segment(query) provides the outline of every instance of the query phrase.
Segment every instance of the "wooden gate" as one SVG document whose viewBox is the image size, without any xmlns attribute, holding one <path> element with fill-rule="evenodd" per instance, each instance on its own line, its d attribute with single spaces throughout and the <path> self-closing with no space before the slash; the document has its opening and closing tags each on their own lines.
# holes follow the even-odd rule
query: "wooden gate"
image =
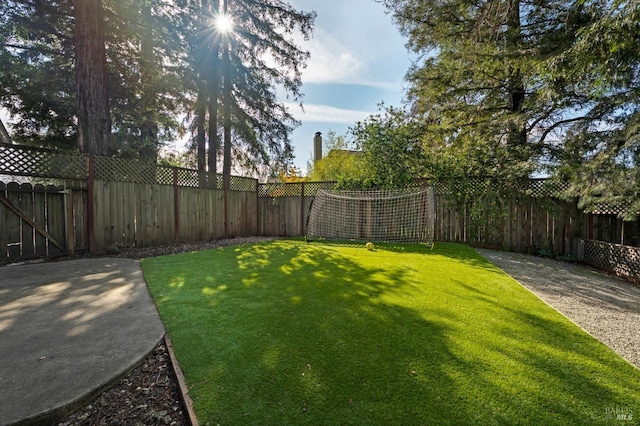
<svg viewBox="0 0 640 426">
<path fill-rule="evenodd" d="M 68 252 L 65 200 L 65 186 L 20 184 L 13 182 L 7 184 L 0 182 L 0 254 L 2 258 L 0 262 L 59 255 Z"/>
</svg>

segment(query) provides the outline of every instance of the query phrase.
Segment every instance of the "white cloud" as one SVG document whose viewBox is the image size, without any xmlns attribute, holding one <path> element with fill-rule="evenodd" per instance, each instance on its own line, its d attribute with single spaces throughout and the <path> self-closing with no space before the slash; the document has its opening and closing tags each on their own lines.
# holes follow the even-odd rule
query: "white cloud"
<svg viewBox="0 0 640 426">
<path fill-rule="evenodd" d="M 287 106 L 298 120 L 306 122 L 312 122 L 331 123 L 352 125 L 358 121 L 362 121 L 375 112 L 357 110 L 343 109 L 325 105 L 309 104 L 304 104 L 304 111 L 301 110 L 298 104 L 289 103 Z"/>
<path fill-rule="evenodd" d="M 303 81 L 306 83 L 353 83 L 362 79 L 362 75 L 367 73 L 365 59 L 360 57 L 328 32 L 318 27 L 315 34 L 314 38 L 304 43 L 304 48 L 310 50 L 311 56 L 307 68 L 303 70 Z"/>
<path fill-rule="evenodd" d="M 328 0 L 321 2 L 314 0 L 291 0 L 293 6 L 306 11 L 313 10 L 317 12 L 316 26 L 311 41 L 305 41 L 296 37 L 297 44 L 311 53 L 307 69 L 303 70 L 302 79 L 304 83 L 325 84 L 323 83 L 355 84 L 397 91 L 401 91 L 404 74 L 411 64 L 404 46 L 405 41 L 382 4 L 368 0 Z"/>
</svg>

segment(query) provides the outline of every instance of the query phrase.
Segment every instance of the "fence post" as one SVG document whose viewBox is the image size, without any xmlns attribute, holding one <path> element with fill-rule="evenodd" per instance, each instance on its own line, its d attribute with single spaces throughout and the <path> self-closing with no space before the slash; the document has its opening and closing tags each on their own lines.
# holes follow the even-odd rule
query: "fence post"
<svg viewBox="0 0 640 426">
<path fill-rule="evenodd" d="M 229 210 L 229 194 L 231 183 L 231 176 L 225 173 L 223 175 L 223 203 L 224 225 L 224 237 L 228 239 L 230 236 L 230 223 Z"/>
<path fill-rule="evenodd" d="M 301 204 L 300 209 L 300 236 L 304 236 L 305 234 L 305 208 L 304 210 L 305 204 L 305 181 L 301 182 L 301 195 L 300 200 Z"/>
<path fill-rule="evenodd" d="M 96 252 L 95 224 L 94 203 L 94 184 L 95 180 L 94 169 L 94 154 L 89 154 L 87 159 L 88 165 L 87 199 L 87 220 L 89 243 L 89 252 Z"/>
<path fill-rule="evenodd" d="M 262 236 L 261 212 L 260 191 L 260 183 L 258 179 L 256 179 L 256 211 L 257 215 L 256 220 L 256 233 L 258 236 Z"/>
<path fill-rule="evenodd" d="M 179 203 L 179 199 L 178 176 L 178 169 L 174 167 L 173 170 L 173 178 L 174 200 L 174 241 L 177 242 L 179 241 L 180 233 L 180 223 L 179 216 L 180 212 Z"/>
<path fill-rule="evenodd" d="M 75 226 L 73 218 L 73 211 L 74 207 L 73 198 L 73 189 L 69 189 L 69 181 L 65 181 L 65 185 L 64 206 L 65 211 L 66 243 L 67 251 L 70 256 L 74 256 L 75 252 Z"/>
</svg>

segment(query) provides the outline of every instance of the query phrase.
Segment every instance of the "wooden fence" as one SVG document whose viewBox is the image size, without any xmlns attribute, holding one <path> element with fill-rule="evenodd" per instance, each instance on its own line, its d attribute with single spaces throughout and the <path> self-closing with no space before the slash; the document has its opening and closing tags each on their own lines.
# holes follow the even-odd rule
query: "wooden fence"
<svg viewBox="0 0 640 426">
<path fill-rule="evenodd" d="M 640 245 L 640 220 L 633 222 L 623 222 L 614 214 L 592 214 L 583 212 L 578 208 L 577 201 L 568 201 L 552 196 L 559 189 L 555 186 L 546 186 L 545 180 L 532 180 L 526 189 L 514 189 L 512 198 L 502 199 L 486 195 L 490 190 L 483 193 L 477 189 L 484 185 L 468 185 L 474 190 L 460 194 L 443 184 L 436 185 L 435 240 L 445 242 L 462 242 L 482 246 L 526 253 L 545 252 L 559 254 L 575 254 L 576 239 L 592 239 L 619 244 Z M 306 223 L 314 197 L 319 189 L 331 188 L 336 184 L 329 182 L 259 184 L 259 234 L 269 236 L 301 236 L 306 234 Z"/>
<path fill-rule="evenodd" d="M 83 250 L 99 251 L 114 247 L 144 247 L 176 242 L 217 239 L 227 236 L 305 236 L 307 219 L 315 196 L 320 189 L 335 187 L 334 182 L 315 182 L 276 184 L 260 184 L 254 179 L 233 176 L 230 191 L 223 191 L 221 176 L 188 169 L 161 166 L 130 160 L 85 156 L 78 154 L 0 144 L 0 175 L 27 176 L 30 184 L 0 183 L 0 261 L 49 256 Z M 541 181 L 532 180 L 522 188 L 515 188 L 509 198 L 495 198 L 491 187 L 482 182 L 473 182 L 464 189 L 440 184 L 436 185 L 436 241 L 463 242 L 521 252 L 546 252 L 564 254 L 575 252 L 576 238 L 640 246 L 640 221 L 623 222 L 602 208 L 599 215 L 579 210 L 575 201 L 567 201 L 553 195 L 559 190 Z"/>
<path fill-rule="evenodd" d="M 217 239 L 225 237 L 224 190 L 194 188 L 166 185 L 111 181 L 95 181 L 94 188 L 95 246 L 97 250 L 115 245 L 121 247 L 142 247 L 155 246 L 175 242 L 199 241 Z M 229 220 L 227 232 L 228 236 L 248 236 L 257 234 L 257 198 L 255 192 L 231 191 L 228 197 Z"/>
<path fill-rule="evenodd" d="M 66 236 L 65 192 L 63 187 L 51 185 L 38 185 L 10 183 L 6 185 L 0 182 L 0 245 L 5 251 L 4 255 L 8 258 L 31 257 L 41 257 L 63 253 L 67 251 Z"/>
<path fill-rule="evenodd" d="M 308 216 L 315 196 L 320 189 L 330 189 L 335 187 L 335 182 L 302 182 L 298 183 L 282 183 L 262 184 L 258 185 L 258 201 L 259 205 L 258 226 L 259 235 L 268 236 L 280 236 L 285 237 L 305 235 Z"/>
<path fill-rule="evenodd" d="M 30 183 L 0 183 L 0 262 L 39 257 L 52 256 L 84 250 L 98 251 L 126 247 L 145 247 L 170 243 L 218 239 L 227 236 L 252 236 L 258 233 L 258 213 L 257 180 L 232 176 L 229 192 L 223 189 L 221 176 L 188 169 L 165 167 L 139 161 L 89 156 L 28 147 L 0 144 L 0 175 L 23 176 L 16 179 Z"/>
</svg>

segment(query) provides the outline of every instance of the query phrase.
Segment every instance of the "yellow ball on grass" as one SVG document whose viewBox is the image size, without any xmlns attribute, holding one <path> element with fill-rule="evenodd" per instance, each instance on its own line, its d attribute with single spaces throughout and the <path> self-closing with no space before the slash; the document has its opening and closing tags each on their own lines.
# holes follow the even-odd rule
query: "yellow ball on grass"
<svg viewBox="0 0 640 426">
<path fill-rule="evenodd" d="M 371 250 L 370 251 L 374 250 L 374 244 L 371 242 L 367 242 L 365 246 L 367 250 Z"/>
</svg>

